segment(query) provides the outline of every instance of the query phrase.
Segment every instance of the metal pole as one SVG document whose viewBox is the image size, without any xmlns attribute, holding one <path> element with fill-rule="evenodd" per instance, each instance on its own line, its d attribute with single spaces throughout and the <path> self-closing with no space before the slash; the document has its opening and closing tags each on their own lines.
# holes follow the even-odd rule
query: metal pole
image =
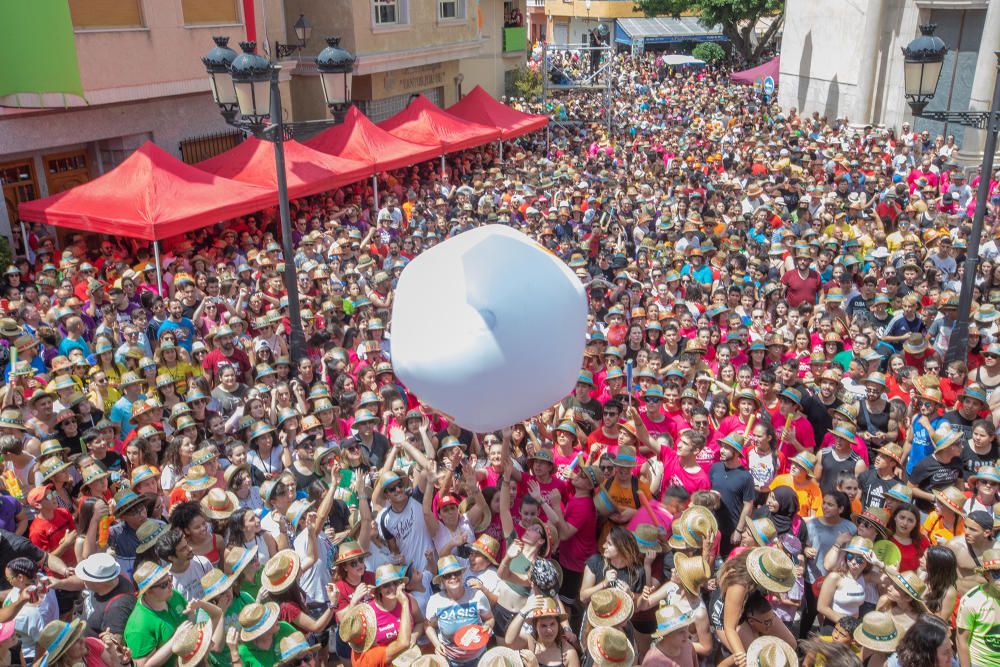
<svg viewBox="0 0 1000 667">
<path fill-rule="evenodd" d="M 503 160 L 503 140 L 501 139 L 499 140 L 498 141 L 499 160 L 502 164 Z"/>
<path fill-rule="evenodd" d="M 1000 130 L 1000 52 L 998 52 L 997 77 L 995 81 L 993 98 L 987 124 L 983 159 L 976 200 L 976 205 L 970 238 L 963 267 L 964 271 L 956 322 L 953 327 L 946 358 L 946 363 L 956 360 L 966 360 L 968 355 L 968 329 L 979 256 L 980 239 L 983 233 L 983 225 L 997 142 L 997 135 Z"/>
<path fill-rule="evenodd" d="M 306 343 L 301 318 L 293 248 L 284 152 L 283 147 L 284 127 L 277 70 L 271 79 L 271 119 L 275 124 L 273 140 L 278 193 L 280 220 L 282 235 L 282 246 L 284 258 L 284 277 L 287 294 L 291 334 L 290 354 L 294 365 L 306 354 Z"/>
<path fill-rule="evenodd" d="M 24 248 L 25 253 L 25 257 L 29 262 L 34 263 L 34 258 L 31 252 L 28 237 L 26 226 L 23 220 L 19 220 Z"/>
<path fill-rule="evenodd" d="M 372 182 L 374 194 L 374 201 L 376 212 L 379 208 L 379 196 L 377 175 L 373 174 L 372 178 Z"/>
<path fill-rule="evenodd" d="M 440 158 L 441 171 L 442 177 L 446 175 L 446 160 L 445 155 L 442 154 Z"/>
<path fill-rule="evenodd" d="M 164 298 L 168 295 L 161 293 L 163 290 L 163 282 L 161 270 L 161 264 L 159 244 L 157 240 L 154 240 L 153 246 L 154 250 L 154 256 L 157 279 L 157 294 Z"/>
</svg>

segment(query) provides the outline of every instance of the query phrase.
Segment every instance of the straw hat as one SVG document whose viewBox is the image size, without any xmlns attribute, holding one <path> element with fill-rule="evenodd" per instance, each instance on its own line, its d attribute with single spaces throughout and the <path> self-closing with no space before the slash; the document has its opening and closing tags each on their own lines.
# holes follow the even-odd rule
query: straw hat
<svg viewBox="0 0 1000 667">
<path fill-rule="evenodd" d="M 718 533 L 718 523 L 711 511 L 701 505 L 692 505 L 681 514 L 679 521 L 675 521 L 674 525 L 680 524 L 675 531 L 679 533 L 688 547 L 700 547 L 703 541 Z"/>
<path fill-rule="evenodd" d="M 479 658 L 478 667 L 523 667 L 524 663 L 519 652 L 513 649 L 506 647 L 498 646 L 490 649 Z M 441 664 L 446 667 L 448 663 L 438 656 L 432 656 L 444 661 Z M 409 667 L 417 667 L 417 663 L 412 663 Z"/>
<path fill-rule="evenodd" d="M 872 541 L 867 538 L 859 536 L 854 536 L 840 549 L 844 552 L 864 557 L 872 554 L 874 545 Z"/>
<path fill-rule="evenodd" d="M 564 621 L 569 617 L 566 613 L 562 611 L 557 601 L 551 597 L 547 596 L 541 598 L 541 605 L 531 610 L 528 616 L 529 619 L 534 619 L 546 617 L 557 617 L 560 621 Z"/>
<path fill-rule="evenodd" d="M 295 631 L 281 638 L 278 646 L 279 658 L 278 665 L 284 665 L 291 664 L 311 653 L 315 652 L 320 648 L 320 644 L 309 644 L 307 638 L 300 631 Z"/>
<path fill-rule="evenodd" d="M 746 667 L 798 667 L 799 663 L 795 649 L 784 641 L 775 637 L 764 635 L 754 640 L 746 649 Z"/>
<path fill-rule="evenodd" d="M 851 516 L 855 521 L 859 520 L 863 520 L 873 525 L 880 534 L 884 537 L 888 537 L 888 522 L 891 515 L 889 511 L 884 508 L 867 508 L 862 513 Z"/>
<path fill-rule="evenodd" d="M 880 653 L 892 653 L 896 648 L 901 638 L 891 615 L 878 611 L 869 611 L 862 619 L 862 623 L 853 631 L 853 638 L 858 645 Z"/>
<path fill-rule="evenodd" d="M 267 633 L 279 620 L 279 605 L 273 602 L 261 603 L 255 603 L 247 604 L 239 614 L 238 621 L 241 627 L 240 640 L 245 643 L 251 642 L 257 638 Z M 371 609 L 363 605 L 363 609 Z"/>
<path fill-rule="evenodd" d="M 110 472 L 99 465 L 95 464 L 84 467 L 81 471 L 82 480 L 81 483 L 81 487 L 85 487 L 99 480 L 100 479 L 110 477 Z"/>
<path fill-rule="evenodd" d="M 674 570 L 682 586 L 693 595 L 700 595 L 702 586 L 711 578 L 711 572 L 705 559 L 700 555 L 692 556 L 679 552 L 674 554 Z"/>
<path fill-rule="evenodd" d="M 51 479 L 60 472 L 70 468 L 73 464 L 69 462 L 65 462 L 60 458 L 51 458 L 45 460 L 39 464 L 38 469 L 42 476 L 42 480 L 43 484 Z"/>
<path fill-rule="evenodd" d="M 233 492 L 217 488 L 211 488 L 208 493 L 200 502 L 201 508 L 205 515 L 214 520 L 227 520 L 239 507 L 239 501 L 237 497 Z"/>
<path fill-rule="evenodd" d="M 882 447 L 875 450 L 877 453 L 892 459 L 899 465 L 903 465 L 902 458 L 902 449 L 900 446 L 893 444 L 887 444 Z"/>
<path fill-rule="evenodd" d="M 339 565 L 351 560 L 368 557 L 369 553 L 363 550 L 356 540 L 345 540 L 339 547 L 336 560 L 334 565 Z"/>
<path fill-rule="evenodd" d="M 587 651 L 593 661 L 594 667 L 632 667 L 635 663 L 635 650 L 628 638 L 623 632 L 612 627 L 596 627 L 587 636 Z"/>
<path fill-rule="evenodd" d="M 139 543 L 136 549 L 137 553 L 144 553 L 153 547 L 161 536 L 170 530 L 170 526 L 160 521 L 152 519 L 148 519 L 139 526 L 136 532 Z"/>
<path fill-rule="evenodd" d="M 919 355 L 924 353 L 929 347 L 926 339 L 921 333 L 914 333 L 909 336 L 904 343 L 903 346 L 904 351 L 912 355 Z"/>
<path fill-rule="evenodd" d="M 616 586 L 598 590 L 592 597 L 586 611 L 588 622 L 595 628 L 618 626 L 631 618 L 634 610 L 634 603 L 631 595 L 625 593 Z"/>
<path fill-rule="evenodd" d="M 777 531 L 771 519 L 766 517 L 755 519 L 750 522 L 751 535 L 758 546 L 772 546 L 777 536 Z"/>
<path fill-rule="evenodd" d="M 982 565 L 977 570 L 978 572 L 983 573 L 987 571 L 993 571 L 1000 570 L 1000 549 L 988 549 L 983 553 L 982 560 Z"/>
<path fill-rule="evenodd" d="M 187 472 L 184 478 L 181 482 L 185 491 L 190 492 L 206 491 L 213 488 L 217 482 L 216 478 L 208 475 L 202 465 L 193 465 Z"/>
<path fill-rule="evenodd" d="M 887 567 L 885 570 L 886 575 L 902 590 L 917 602 L 922 603 L 924 591 L 926 590 L 926 584 L 916 571 L 899 572 L 895 568 Z"/>
<path fill-rule="evenodd" d="M 951 510 L 960 516 L 964 516 L 964 506 L 966 499 L 964 493 L 954 486 L 949 486 L 933 492 L 934 497 L 938 501 L 945 507 Z"/>
<path fill-rule="evenodd" d="M 172 651 L 177 658 L 177 664 L 181 667 L 192 667 L 198 664 L 204 659 L 212 645 L 213 628 L 210 620 L 203 623 L 194 623 L 180 636 L 173 640 Z"/>
<path fill-rule="evenodd" d="M 666 601 L 661 601 L 655 615 L 656 617 L 657 627 L 652 636 L 655 639 L 659 639 L 669 634 L 678 630 L 689 626 L 695 622 L 695 616 L 693 611 L 683 612 L 678 607 L 671 605 L 667 605 Z"/>
<path fill-rule="evenodd" d="M 748 572 L 756 584 L 768 591 L 776 593 L 784 593 L 791 589 L 795 582 L 795 578 L 792 561 L 787 554 L 775 547 L 756 547 L 749 552 L 746 563 Z"/>
<path fill-rule="evenodd" d="M 295 584 L 301 570 L 301 561 L 297 553 L 290 549 L 285 549 L 278 552 L 268 560 L 264 567 L 261 579 L 261 589 L 270 593 L 279 593 L 286 590 Z"/>
<path fill-rule="evenodd" d="M 650 524 L 639 524 L 633 532 L 640 551 L 644 554 L 658 553 L 662 551 L 659 539 L 659 530 L 654 526 Z"/>
<path fill-rule="evenodd" d="M 482 533 L 469 548 L 474 551 L 482 555 L 495 566 L 498 566 L 498 560 L 500 548 L 499 542 L 489 534 Z"/>
<path fill-rule="evenodd" d="M 438 573 L 434 576 L 432 581 L 436 585 L 440 585 L 444 577 L 455 572 L 465 572 L 465 567 L 457 557 L 451 555 L 447 555 L 438 560 Z"/>
<path fill-rule="evenodd" d="M 249 548 L 238 546 L 227 546 L 223 561 L 223 568 L 225 573 L 235 580 L 239 578 L 245 568 L 252 563 L 257 556 L 259 547 L 255 544 Z"/>
<path fill-rule="evenodd" d="M 36 651 L 38 656 L 44 655 L 47 665 L 55 662 L 84 634 L 86 623 L 81 619 L 73 619 L 68 623 L 58 620 L 51 621 L 41 630 L 36 643 Z"/>
<path fill-rule="evenodd" d="M 912 490 L 905 484 L 901 483 L 897 483 L 884 493 L 886 496 L 904 504 L 908 504 L 912 503 Z"/>
<path fill-rule="evenodd" d="M 135 571 L 133 577 L 138 589 L 138 597 L 140 598 L 153 586 L 166 577 L 171 576 L 168 568 L 151 561 L 145 561 L 138 566 Z"/>
<path fill-rule="evenodd" d="M 367 605 L 359 605 L 341 622 L 338 630 L 340 639 L 351 647 L 352 651 L 361 653 L 368 650 L 374 644 L 377 625 L 375 614 L 371 606 Z M 277 610 L 277 604 L 274 609 Z M 241 612 L 241 621 L 243 615 Z"/>
<path fill-rule="evenodd" d="M 214 568 L 201 577 L 200 582 L 204 591 L 203 600 L 210 601 L 231 588 L 235 580 L 222 572 L 224 571 Z"/>
<path fill-rule="evenodd" d="M 793 463 L 797 465 L 805 471 L 809 477 L 813 477 L 817 460 L 815 454 L 807 451 L 801 451 L 790 459 L 790 463 Z"/>
</svg>

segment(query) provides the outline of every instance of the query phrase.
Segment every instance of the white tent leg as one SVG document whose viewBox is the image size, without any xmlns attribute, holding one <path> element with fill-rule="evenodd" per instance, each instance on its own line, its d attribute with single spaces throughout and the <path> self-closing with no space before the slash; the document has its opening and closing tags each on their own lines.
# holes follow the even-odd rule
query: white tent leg
<svg viewBox="0 0 1000 667">
<path fill-rule="evenodd" d="M 161 270 L 160 250 L 158 241 L 154 241 L 153 248 L 154 246 L 154 258 L 158 284 L 157 285 L 157 293 L 160 293 L 163 289 L 163 282 Z M 165 297 L 165 294 L 160 294 L 161 297 Z"/>
<path fill-rule="evenodd" d="M 377 175 L 372 175 L 372 182 L 374 194 L 374 201 L 376 212 L 379 208 L 379 195 Z"/>
<path fill-rule="evenodd" d="M 440 159 L 441 167 L 441 171 L 442 177 L 447 174 L 446 173 L 446 160 L 445 155 L 442 155 Z"/>
<path fill-rule="evenodd" d="M 503 142 L 502 140 L 498 140 L 499 161 L 502 163 L 504 158 L 503 157 Z"/>
</svg>

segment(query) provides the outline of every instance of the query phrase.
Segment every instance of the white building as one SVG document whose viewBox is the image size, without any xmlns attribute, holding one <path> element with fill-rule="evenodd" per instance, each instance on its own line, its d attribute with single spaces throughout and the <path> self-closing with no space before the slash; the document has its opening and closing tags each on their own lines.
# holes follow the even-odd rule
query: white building
<svg viewBox="0 0 1000 667">
<path fill-rule="evenodd" d="M 793 107 L 807 115 L 816 110 L 830 118 L 846 117 L 854 124 L 874 123 L 898 129 L 904 120 L 913 120 L 915 130 L 929 129 L 932 135 L 954 134 L 961 148 L 960 161 L 979 165 L 985 136 L 983 131 L 913 118 L 903 93 L 903 47 L 919 34 L 919 25 L 937 24 L 936 33 L 949 48 L 936 94 L 928 110 L 988 110 L 997 73 L 996 51 L 1000 50 L 1000 0 L 799 0 L 787 0 L 781 55 L 779 101 L 784 108 Z"/>
</svg>

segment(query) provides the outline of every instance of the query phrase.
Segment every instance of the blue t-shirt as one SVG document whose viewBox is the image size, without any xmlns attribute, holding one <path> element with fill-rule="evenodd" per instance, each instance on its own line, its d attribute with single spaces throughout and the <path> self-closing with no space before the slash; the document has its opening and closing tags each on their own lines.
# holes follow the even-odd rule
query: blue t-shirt
<svg viewBox="0 0 1000 667">
<path fill-rule="evenodd" d="M 162 336 L 163 332 L 168 331 L 174 331 L 178 345 L 190 352 L 193 344 L 195 328 L 190 318 L 182 317 L 179 322 L 175 322 L 170 319 L 165 320 L 160 326 L 157 332 L 158 337 Z"/>
<path fill-rule="evenodd" d="M 932 436 L 920 422 L 920 414 L 914 418 L 912 423 L 913 437 L 909 454 L 906 464 L 906 469 L 907 475 L 912 474 L 914 466 L 934 451 Z M 930 421 L 932 428 L 936 430 L 944 421 L 942 417 L 936 417 Z"/>
<path fill-rule="evenodd" d="M 482 624 L 484 616 L 488 617 L 490 613 L 490 604 L 483 593 L 467 587 L 459 600 L 454 600 L 442 593 L 434 594 L 428 602 L 426 613 L 427 619 L 436 619 L 438 636 L 442 639 L 447 646 L 461 650 L 462 648 L 455 645 L 453 639 L 454 634 L 461 628 L 473 624 Z M 479 652 L 463 657 L 463 662 L 475 660 L 486 650 L 485 646 Z"/>
</svg>

